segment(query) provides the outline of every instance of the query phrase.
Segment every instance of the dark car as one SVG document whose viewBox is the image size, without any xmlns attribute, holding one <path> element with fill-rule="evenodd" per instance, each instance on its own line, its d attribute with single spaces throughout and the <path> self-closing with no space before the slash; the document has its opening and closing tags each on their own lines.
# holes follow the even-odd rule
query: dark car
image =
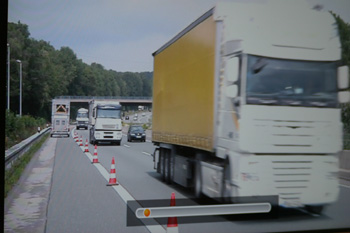
<svg viewBox="0 0 350 233">
<path fill-rule="evenodd" d="M 139 140 L 137 141 L 145 142 L 146 140 L 146 135 L 144 129 L 139 125 L 131 125 L 129 128 L 127 135 L 127 141 L 130 142 L 134 140 Z"/>
</svg>

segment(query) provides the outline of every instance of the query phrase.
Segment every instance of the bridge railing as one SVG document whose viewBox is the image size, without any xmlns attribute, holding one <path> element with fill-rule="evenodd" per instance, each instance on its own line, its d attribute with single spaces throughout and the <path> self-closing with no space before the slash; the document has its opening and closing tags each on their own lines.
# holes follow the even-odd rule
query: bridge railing
<svg viewBox="0 0 350 233">
<path fill-rule="evenodd" d="M 115 99 L 132 100 L 152 100 L 152 97 L 142 96 L 58 96 L 54 98 L 57 99 L 88 99 L 86 100 L 93 99 Z"/>
</svg>

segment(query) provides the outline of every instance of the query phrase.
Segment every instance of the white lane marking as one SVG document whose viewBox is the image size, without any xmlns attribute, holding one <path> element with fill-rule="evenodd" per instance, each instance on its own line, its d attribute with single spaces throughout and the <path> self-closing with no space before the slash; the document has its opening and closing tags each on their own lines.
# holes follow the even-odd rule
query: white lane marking
<svg viewBox="0 0 350 233">
<path fill-rule="evenodd" d="M 122 199 L 127 205 L 127 201 L 136 201 L 126 189 L 120 184 L 116 186 L 111 186 L 117 193 Z M 166 233 L 166 231 L 162 225 L 158 225 L 160 224 L 154 220 L 152 222 L 144 226 L 151 232 L 149 233 Z M 108 184 L 110 175 L 106 169 L 99 163 L 93 163 L 93 164 L 104 178 L 107 182 L 106 184 Z M 84 152 L 85 148 L 84 146 L 79 146 L 79 142 L 77 144 L 81 149 L 84 154 L 89 158 L 90 162 L 92 162 L 93 158 L 90 152 Z M 131 147 L 125 144 L 124 145 L 124 146 L 129 147 Z M 152 219 L 148 219 L 149 222 Z M 143 206 L 139 206 L 140 208 Z"/>
<path fill-rule="evenodd" d="M 142 153 L 144 154 L 152 157 L 152 155 L 150 153 L 146 152 L 143 151 Z"/>
<path fill-rule="evenodd" d="M 123 145 L 123 146 L 128 148 L 132 147 L 130 146 L 126 144 Z"/>
</svg>

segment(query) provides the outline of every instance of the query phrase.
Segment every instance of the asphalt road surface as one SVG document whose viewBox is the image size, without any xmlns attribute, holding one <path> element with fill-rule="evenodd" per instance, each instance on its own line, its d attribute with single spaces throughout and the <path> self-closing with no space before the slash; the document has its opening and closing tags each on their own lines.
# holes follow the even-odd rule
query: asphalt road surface
<svg viewBox="0 0 350 233">
<path fill-rule="evenodd" d="M 125 135 L 120 146 L 106 144 L 97 146 L 99 165 L 91 163 L 94 147 L 89 144 L 89 153 L 83 153 L 84 147 L 79 147 L 72 137 L 52 139 L 47 140 L 57 140 L 55 149 L 51 185 L 46 212 L 45 232 L 49 233 L 60 232 L 166 232 L 166 224 L 162 223 L 149 226 L 127 226 L 127 200 L 143 200 L 166 199 L 170 199 L 171 193 L 175 192 L 176 199 L 188 199 L 193 198 L 192 191 L 175 184 L 170 185 L 163 183 L 160 176 L 153 168 L 153 159 L 151 155 L 155 149 L 151 142 L 127 142 Z M 322 215 L 314 215 L 300 209 L 288 209 L 278 208 L 278 216 L 267 219 L 221 217 L 217 217 L 218 222 L 190 223 L 182 223 L 181 219 L 178 219 L 178 233 L 193 232 L 273 232 L 314 230 L 321 229 L 350 228 L 349 218 L 350 214 L 350 187 L 341 185 L 339 198 L 337 202 L 326 207 Z M 120 186 L 107 186 L 111 164 L 113 156 L 116 164 L 116 175 Z M 88 130 L 76 130 L 78 134 L 82 136 L 84 146 L 88 135 Z M 12 232 L 9 227 L 8 232 Z"/>
</svg>

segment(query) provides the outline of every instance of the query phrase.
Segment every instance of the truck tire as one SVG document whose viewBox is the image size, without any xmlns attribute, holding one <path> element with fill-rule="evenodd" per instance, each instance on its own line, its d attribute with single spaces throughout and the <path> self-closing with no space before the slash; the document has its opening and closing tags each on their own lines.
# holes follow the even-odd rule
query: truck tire
<svg viewBox="0 0 350 233">
<path fill-rule="evenodd" d="M 194 181 L 194 194 L 196 198 L 201 198 L 203 196 L 202 191 L 202 181 L 201 172 L 200 161 L 196 161 L 195 164 L 195 169 L 194 174 L 195 172 Z"/>
<path fill-rule="evenodd" d="M 164 159 L 165 161 L 164 156 L 164 150 L 165 149 L 161 148 L 159 150 L 159 173 L 161 174 L 163 182 L 165 180 L 164 171 L 164 166 L 165 162 Z"/>
<path fill-rule="evenodd" d="M 171 158 L 170 152 L 172 152 L 168 149 L 163 149 L 164 153 L 164 181 L 168 184 L 172 183 L 171 182 L 171 173 L 170 169 L 171 165 L 171 160 L 170 156 Z"/>
<path fill-rule="evenodd" d="M 222 184 L 221 197 L 223 203 L 230 204 L 232 203 L 231 191 L 232 187 L 230 183 L 231 172 L 230 165 L 228 160 L 226 160 L 224 165 L 223 174 Z"/>
<path fill-rule="evenodd" d="M 307 211 L 313 214 L 321 215 L 320 214 L 322 213 L 324 206 L 322 205 L 315 205 L 317 206 L 310 205 L 306 205 L 305 208 Z"/>
<path fill-rule="evenodd" d="M 95 145 L 95 143 L 96 143 L 92 133 L 92 131 L 90 128 L 89 134 L 89 138 L 90 144 Z"/>
</svg>

